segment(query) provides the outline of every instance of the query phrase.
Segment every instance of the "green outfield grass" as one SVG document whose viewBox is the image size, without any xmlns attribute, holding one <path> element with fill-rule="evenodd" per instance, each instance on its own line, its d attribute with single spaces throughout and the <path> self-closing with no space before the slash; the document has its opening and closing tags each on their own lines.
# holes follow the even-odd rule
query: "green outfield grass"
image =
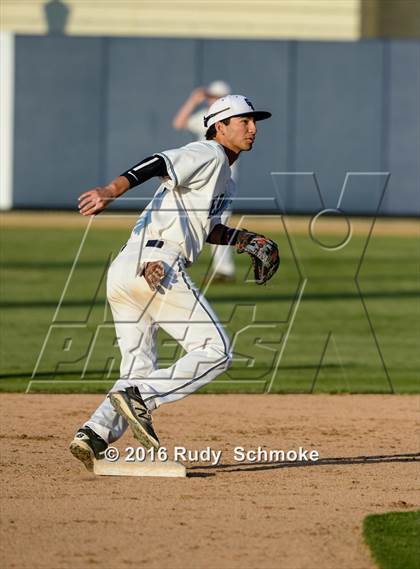
<svg viewBox="0 0 420 569">
<path fill-rule="evenodd" d="M 206 296 L 233 339 L 234 363 L 229 371 L 206 388 L 206 392 L 330 392 L 411 393 L 419 391 L 419 248 L 416 236 L 372 236 L 359 269 L 366 241 L 364 236 L 354 235 L 347 246 L 337 251 L 325 250 L 304 235 L 288 236 L 280 226 L 272 235 L 280 244 L 282 263 L 277 276 L 264 288 L 247 281 L 249 263 L 245 255 L 236 256 L 237 283 L 233 285 L 211 285 Z M 61 307 L 50 330 L 58 304 L 83 237 L 84 229 L 67 227 L 3 227 L 1 251 L 1 368 L 0 391 L 25 391 L 38 359 L 37 383 L 31 383 L 31 391 L 82 392 L 104 392 L 118 375 L 118 350 L 115 346 L 112 322 L 105 300 L 104 276 L 110 256 L 116 254 L 127 238 L 133 221 L 131 216 L 125 230 L 108 223 L 95 223 L 87 235 Z M 175 343 L 160 332 L 160 365 L 167 366 L 182 354 Z M 189 272 L 196 284 L 201 286 L 210 262 L 210 251 L 208 247 Z M 38 357 L 45 342 L 43 356 Z"/>
<path fill-rule="evenodd" d="M 368 516 L 364 521 L 364 537 L 371 550 L 376 561 L 381 569 L 419 569 L 420 565 L 420 510 L 411 512 L 397 512 Z"/>
</svg>

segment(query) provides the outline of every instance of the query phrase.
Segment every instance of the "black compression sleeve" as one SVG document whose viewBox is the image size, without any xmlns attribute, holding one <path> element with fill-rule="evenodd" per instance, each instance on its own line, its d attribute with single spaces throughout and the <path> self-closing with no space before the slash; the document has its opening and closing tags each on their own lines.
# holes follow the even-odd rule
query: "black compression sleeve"
<svg viewBox="0 0 420 569">
<path fill-rule="evenodd" d="M 212 231 L 208 236 L 206 240 L 209 243 L 219 245 L 232 245 L 232 246 L 236 244 L 241 230 L 231 228 L 222 224 L 218 224 L 214 226 Z"/>
<path fill-rule="evenodd" d="M 130 184 L 130 189 L 154 177 L 158 176 L 163 177 L 168 175 L 165 160 L 160 156 L 151 156 L 146 158 L 122 174 L 120 175 L 127 178 Z"/>
</svg>

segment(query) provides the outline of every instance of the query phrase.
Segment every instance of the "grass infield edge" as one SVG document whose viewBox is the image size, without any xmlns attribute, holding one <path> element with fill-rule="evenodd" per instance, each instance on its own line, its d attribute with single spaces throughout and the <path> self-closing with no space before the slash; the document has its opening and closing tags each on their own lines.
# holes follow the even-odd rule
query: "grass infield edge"
<svg viewBox="0 0 420 569">
<path fill-rule="evenodd" d="M 389 512 L 382 514 L 367 515 L 363 522 L 363 534 L 365 542 L 369 547 L 373 558 L 381 569 L 420 569 L 420 509 L 415 511 L 399 512 Z"/>
</svg>

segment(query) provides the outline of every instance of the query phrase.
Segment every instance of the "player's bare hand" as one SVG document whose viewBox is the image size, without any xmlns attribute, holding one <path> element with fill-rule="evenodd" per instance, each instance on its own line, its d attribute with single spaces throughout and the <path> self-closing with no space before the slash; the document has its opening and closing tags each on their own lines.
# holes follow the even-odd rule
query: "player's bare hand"
<svg viewBox="0 0 420 569">
<path fill-rule="evenodd" d="M 143 271 L 143 275 L 149 287 L 152 291 L 156 291 L 160 283 L 165 275 L 164 265 L 162 261 L 153 261 L 145 264 Z"/>
<path fill-rule="evenodd" d="M 80 195 L 78 206 L 80 213 L 85 216 L 98 214 L 106 208 L 115 198 L 111 189 L 107 187 L 96 187 Z"/>
<path fill-rule="evenodd" d="M 206 99 L 206 93 L 205 88 L 201 87 L 198 87 L 192 91 L 191 97 L 197 105 L 198 104 L 202 102 Z"/>
</svg>

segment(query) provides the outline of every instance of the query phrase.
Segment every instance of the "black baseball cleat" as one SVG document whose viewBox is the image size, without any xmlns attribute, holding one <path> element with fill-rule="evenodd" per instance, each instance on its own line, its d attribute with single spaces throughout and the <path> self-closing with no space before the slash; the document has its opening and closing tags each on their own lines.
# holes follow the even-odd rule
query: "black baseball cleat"
<svg viewBox="0 0 420 569">
<path fill-rule="evenodd" d="M 160 445 L 159 439 L 153 428 L 152 417 L 150 412 L 146 406 L 143 399 L 140 394 L 137 387 L 130 387 L 124 390 L 110 393 L 108 397 L 116 412 L 127 420 L 135 437 L 144 447 L 148 449 L 152 447 L 158 449 Z"/>
<path fill-rule="evenodd" d="M 70 451 L 76 458 L 82 462 L 89 471 L 93 471 L 94 459 L 100 460 L 104 458 L 103 452 L 104 453 L 108 446 L 107 442 L 98 435 L 91 429 L 88 427 L 84 427 L 79 429 L 69 447 Z"/>
</svg>

